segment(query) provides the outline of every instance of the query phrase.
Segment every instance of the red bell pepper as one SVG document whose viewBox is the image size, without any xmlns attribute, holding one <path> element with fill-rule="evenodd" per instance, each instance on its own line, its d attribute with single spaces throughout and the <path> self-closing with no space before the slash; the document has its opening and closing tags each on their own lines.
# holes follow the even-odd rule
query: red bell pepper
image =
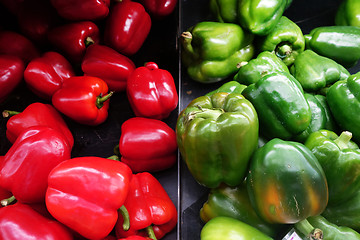
<svg viewBox="0 0 360 240">
<path fill-rule="evenodd" d="M 18 33 L 13 31 L 9 31 L 3 30 L 5 31 L 0 31 L 0 54 L 14 55 L 22 59 L 24 62 L 26 64 L 33 59 L 41 55 L 39 51 L 33 43 L 27 38 L 21 34 Z"/>
<path fill-rule="evenodd" d="M 69 61 L 62 55 L 56 52 L 50 51 L 45 53 L 40 57 L 36 58 L 30 61 L 25 70 L 24 75 L 24 79 L 28 86 L 31 91 L 41 98 L 47 100 L 51 100 L 52 96 L 57 90 L 61 88 L 63 80 L 71 77 L 76 75 L 73 68 Z"/>
<path fill-rule="evenodd" d="M 83 57 L 86 51 L 86 49 L 89 45 L 99 43 L 100 38 L 99 34 L 99 30 L 98 26 L 94 23 L 90 21 L 80 21 L 78 22 L 72 22 L 61 25 L 56 27 L 52 29 L 48 32 L 48 36 L 49 42 L 63 54 L 70 61 L 74 63 L 81 63 Z"/>
<path fill-rule="evenodd" d="M 43 240 L 47 239 L 58 240 L 72 240 L 73 236 L 70 230 L 66 227 L 60 223 L 52 219 L 48 219 L 33 209 L 29 205 L 18 203 L 0 209 L 0 239 L 32 239 Z"/>
<path fill-rule="evenodd" d="M 150 14 L 153 18 L 157 19 L 161 19 L 171 14 L 174 10 L 177 5 L 177 0 L 140 0 L 140 4 L 141 2 L 145 8 Z"/>
<path fill-rule="evenodd" d="M 132 60 L 124 55 L 121 54 L 109 47 L 104 45 L 95 44 L 88 47 L 85 55 L 82 62 L 81 67 L 85 75 L 91 76 L 98 77 L 105 81 L 111 91 L 122 91 L 126 90 L 127 83 L 127 79 L 136 67 Z"/>
<path fill-rule="evenodd" d="M 16 15 L 17 22 L 20 30 L 22 34 L 39 45 L 43 46 L 48 44 L 47 32 L 61 22 L 60 16 L 58 15 L 56 11 L 48 0 L 25 0 L 22 4 L 18 6 L 18 12 Z"/>
<path fill-rule="evenodd" d="M 57 11 L 59 15 L 66 19 L 75 21 L 86 20 L 96 20 L 104 18 L 108 15 L 109 11 L 110 0 L 51 0 L 52 4 Z"/>
<path fill-rule="evenodd" d="M 165 190 L 160 183 L 154 176 L 147 172 L 144 172 L 133 175 L 130 185 L 129 192 L 124 204 L 129 214 L 130 227 L 128 231 L 125 231 L 122 227 L 124 219 L 120 213 L 119 218 L 115 227 L 116 236 L 119 238 L 125 238 L 133 235 L 137 235 L 154 239 L 160 239 L 175 228 L 177 221 L 177 209 Z M 146 229 L 148 231 L 142 231 Z"/>
<path fill-rule="evenodd" d="M 1 88 L 0 95 L 0 103 L 4 101 L 10 94 L 21 82 L 23 78 L 25 66 L 24 67 L 24 62 L 19 57 L 11 55 L 0 55 L 0 90 Z"/>
<path fill-rule="evenodd" d="M 46 195 L 46 205 L 50 213 L 59 221 L 88 239 L 99 239 L 104 238 L 109 235 L 116 223 L 118 216 L 117 210 L 121 208 L 127 196 L 132 175 L 130 168 L 125 164 L 118 161 L 97 157 L 78 157 L 63 162 L 56 166 L 49 175 L 48 182 L 48 187 Z"/>
<path fill-rule="evenodd" d="M 117 239 L 120 240 L 151 240 L 151 238 L 145 237 L 147 238 L 139 236 L 135 235 L 136 236 L 130 236 L 126 238 Z"/>
<path fill-rule="evenodd" d="M 11 196 L 12 198 L 12 193 L 9 191 L 5 189 L 0 187 L 0 198 L 1 200 L 10 198 Z M 0 164 L 4 159 L 5 157 L 4 156 L 0 156 Z M 4 205 L 2 204 L 0 206 L 1 207 Z"/>
<path fill-rule="evenodd" d="M 125 55 L 129 56 L 135 54 L 141 47 L 145 41 L 150 31 L 151 27 L 151 19 L 149 14 L 145 10 L 142 4 L 128 0 L 123 0 L 115 4 L 111 9 L 105 25 L 104 38 L 105 44 L 113 48 L 119 52 Z"/>
<path fill-rule="evenodd" d="M 175 164 L 177 156 L 177 144 L 175 131 L 164 122 L 159 120 L 140 117 L 136 117 L 126 120 L 121 127 L 121 134 L 119 144 L 119 150 L 121 157 L 121 161 L 129 166 L 133 172 L 141 172 L 148 171 L 153 172 L 168 169 Z"/>
<path fill-rule="evenodd" d="M 3 117 L 10 117 L 6 124 L 6 137 L 12 144 L 24 130 L 30 127 L 37 126 L 46 126 L 57 130 L 64 135 L 71 149 L 74 144 L 74 139 L 72 134 L 66 123 L 59 112 L 51 105 L 38 102 L 36 102 L 28 105 L 22 112 L 18 112 L 5 110 L 3 113 Z"/>
<path fill-rule="evenodd" d="M 158 119 L 163 119 L 169 116 L 172 111 L 177 107 L 178 101 L 178 95 L 174 80 L 170 72 L 163 69 L 159 69 L 157 63 L 149 62 L 144 65 L 146 66 L 136 68 L 128 79 L 127 94 L 130 104 L 136 116 Z"/>
<path fill-rule="evenodd" d="M 47 177 L 52 169 L 61 162 L 70 158 L 71 150 L 62 133 L 59 132 L 51 128 L 43 126 L 39 126 L 37 127 L 30 127 L 23 131 L 5 155 L 4 159 L 0 164 L 0 187 L 12 192 L 13 196 L 20 202 L 25 203 L 34 203 L 43 202 L 45 199 L 45 194 L 47 186 Z"/>
<path fill-rule="evenodd" d="M 101 79 L 96 77 L 86 76 L 75 76 L 65 80 L 61 88 L 53 94 L 52 101 L 54 107 L 59 111 L 73 120 L 81 124 L 95 126 L 104 122 L 108 118 L 109 99 L 113 92 L 108 93 L 108 85 Z"/>
</svg>

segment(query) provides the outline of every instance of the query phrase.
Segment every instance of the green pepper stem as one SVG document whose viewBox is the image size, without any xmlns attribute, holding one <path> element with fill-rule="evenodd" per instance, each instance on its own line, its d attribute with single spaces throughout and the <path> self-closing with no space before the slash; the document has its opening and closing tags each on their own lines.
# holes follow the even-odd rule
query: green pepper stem
<svg viewBox="0 0 360 240">
<path fill-rule="evenodd" d="M 128 231 L 130 228 L 130 221 L 129 214 L 125 206 L 123 204 L 119 209 L 119 211 L 123 217 L 123 229 L 124 231 Z"/>
<path fill-rule="evenodd" d="M 95 43 L 93 39 L 91 37 L 87 37 L 85 40 L 85 46 L 87 47 Z"/>
<path fill-rule="evenodd" d="M 119 157 L 117 155 L 113 155 L 109 157 L 106 159 L 115 160 L 119 161 Z"/>
<path fill-rule="evenodd" d="M 193 47 L 191 43 L 192 43 L 192 36 L 191 32 L 187 31 L 181 34 L 182 45 L 184 49 L 187 53 L 192 55 L 195 58 L 197 58 L 197 54 L 195 52 Z"/>
<path fill-rule="evenodd" d="M 287 44 L 285 44 L 278 46 L 276 49 L 276 54 L 279 58 L 283 59 L 290 55 L 292 52 L 292 48 L 291 46 Z"/>
<path fill-rule="evenodd" d="M 15 196 L 12 196 L 6 199 L 1 200 L 1 206 L 5 207 L 6 206 L 7 206 L 16 200 Z"/>
<path fill-rule="evenodd" d="M 103 107 L 104 102 L 108 100 L 113 94 L 115 92 L 111 91 L 107 94 L 108 95 L 102 96 L 97 97 L 96 104 L 97 108 L 100 109 Z"/>
<path fill-rule="evenodd" d="M 352 137 L 352 133 L 348 131 L 343 131 L 338 138 L 333 141 L 338 145 L 338 146 L 341 150 L 349 148 L 348 145 Z"/>
<path fill-rule="evenodd" d="M 157 239 L 152 226 L 151 225 L 147 227 L 146 226 L 146 230 L 149 237 L 150 238 L 154 240 L 158 240 Z"/>
<path fill-rule="evenodd" d="M 303 235 L 307 237 L 307 239 L 314 240 L 322 240 L 323 238 L 323 233 L 321 229 L 315 228 L 311 225 L 307 219 L 303 219 L 305 220 L 300 221 L 295 224 L 295 228 L 303 234 Z"/>
<path fill-rule="evenodd" d="M 4 110 L 2 113 L 3 117 L 5 118 L 13 116 L 19 114 L 20 112 L 8 110 Z"/>
<path fill-rule="evenodd" d="M 185 121 L 184 121 L 186 125 L 192 121 L 193 119 L 198 118 L 211 119 L 216 120 L 220 115 L 224 113 L 224 110 L 222 109 L 204 109 L 199 106 L 198 105 L 199 111 L 195 111 L 188 114 L 186 117 Z"/>
<path fill-rule="evenodd" d="M 119 144 L 118 144 L 114 147 L 113 151 L 115 155 L 120 156 Z"/>
</svg>

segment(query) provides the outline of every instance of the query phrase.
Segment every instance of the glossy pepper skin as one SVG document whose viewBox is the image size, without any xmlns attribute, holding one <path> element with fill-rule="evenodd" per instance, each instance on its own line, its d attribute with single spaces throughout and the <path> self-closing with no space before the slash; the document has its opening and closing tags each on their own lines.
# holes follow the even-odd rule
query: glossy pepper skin
<svg viewBox="0 0 360 240">
<path fill-rule="evenodd" d="M 267 235 L 271 237 L 276 237 L 279 233 L 281 229 L 281 225 L 270 224 L 261 219 L 257 214 L 251 205 L 249 197 L 247 191 L 246 186 L 246 182 L 239 185 L 234 187 L 230 187 L 224 184 L 216 188 L 211 189 L 206 202 L 205 202 L 200 210 L 200 217 L 203 222 L 207 222 L 215 217 L 222 216 L 234 218 L 243 222 L 259 230 Z"/>
<path fill-rule="evenodd" d="M 155 19 L 162 19 L 168 16 L 172 13 L 173 13 L 177 5 L 178 0 L 140 0 L 140 2 L 145 8 L 150 15 Z"/>
<path fill-rule="evenodd" d="M 147 171 L 152 172 L 164 170 L 169 168 L 175 164 L 177 157 L 177 148 L 176 135 L 175 131 L 164 122 L 159 120 L 140 117 L 136 117 L 126 120 L 121 127 L 121 134 L 119 142 L 119 150 L 121 157 L 121 161 L 129 166 L 133 172 L 142 172 Z"/>
<path fill-rule="evenodd" d="M 266 75 L 255 83 L 250 85 L 245 89 L 243 90 L 243 94 L 254 106 L 259 117 L 260 129 L 260 134 L 270 139 L 276 137 L 284 139 L 289 139 L 305 130 L 309 126 L 311 119 L 311 111 L 308 103 L 305 98 L 303 90 L 299 82 L 294 77 L 289 74 L 280 72 Z"/>
<path fill-rule="evenodd" d="M 353 26 L 323 26 L 312 29 L 308 34 L 304 35 L 306 45 L 306 49 L 310 49 L 319 54 L 320 55 L 330 58 L 334 60 L 345 67 L 350 67 L 356 64 L 360 58 L 360 28 Z M 333 41 L 329 41 L 330 38 Z"/>
<path fill-rule="evenodd" d="M 155 234 L 156 239 L 161 239 L 168 233 L 174 229 L 177 223 L 177 209 L 165 190 L 160 183 L 154 176 L 147 172 L 139 173 L 132 176 L 128 194 L 124 204 L 129 214 L 130 226 L 129 231 L 124 231 L 122 226 L 123 222 L 123 218 L 120 214 L 115 229 L 115 231 L 117 238 L 129 237 L 133 235 L 137 235 L 154 239 L 153 237 Z"/>
<path fill-rule="evenodd" d="M 30 103 L 22 112 L 18 112 L 6 111 L 2 113 L 6 115 L 9 114 L 10 118 L 8 120 L 6 124 L 6 136 L 11 143 L 14 143 L 23 130 L 35 126 L 46 126 L 57 130 L 62 133 L 68 142 L 70 147 L 72 148 L 74 144 L 74 138 L 71 132 L 63 118 L 59 112 L 50 104 L 46 104 L 38 102 Z"/>
<path fill-rule="evenodd" d="M 127 82 L 127 96 L 131 107 L 136 116 L 141 117 L 146 117 L 160 120 L 167 118 L 170 114 L 178 105 L 178 95 L 175 83 L 171 73 L 164 69 L 159 68 L 157 64 L 153 62 L 147 62 L 144 66 L 136 68 L 130 75 Z"/>
<path fill-rule="evenodd" d="M 335 224 L 327 220 L 327 219 L 320 215 L 316 216 L 314 216 L 307 218 L 308 221 L 313 227 L 321 229 L 324 235 L 324 239 L 331 240 L 343 239 L 352 240 L 359 240 L 360 238 L 360 234 L 352 229 L 348 227 L 342 226 L 338 226 Z"/>
<path fill-rule="evenodd" d="M 51 0 L 51 4 L 56 10 L 59 15 L 66 19 L 75 21 L 88 20 L 96 20 L 101 19 L 106 17 L 109 13 L 110 0 L 75 0 L 77 1 L 71 0 Z"/>
<path fill-rule="evenodd" d="M 335 25 L 346 26 L 356 26 L 360 27 L 360 2 L 356 0 L 343 0 L 337 10 L 335 18 Z"/>
<path fill-rule="evenodd" d="M 38 126 L 36 127 L 29 127 L 22 132 L 6 154 L 4 159 L 0 164 L 0 178 L 1 180 L 0 187 L 9 190 L 18 201 L 24 203 L 37 203 L 45 201 L 45 194 L 47 186 L 47 177 L 52 169 L 61 162 L 70 158 L 71 150 L 66 139 L 64 137 L 62 133 L 48 127 L 42 126 Z"/>
<path fill-rule="evenodd" d="M 97 44 L 100 40 L 100 35 L 98 26 L 94 22 L 90 21 L 77 21 L 63 24 L 53 28 L 47 33 L 50 44 L 58 50 L 62 54 L 72 63 L 81 63 L 87 47 L 92 44 Z"/>
<path fill-rule="evenodd" d="M 187 107 L 181 111 L 177 120 L 176 130 L 178 147 L 183 158 L 192 176 L 202 185 L 211 188 L 219 186 L 222 182 L 230 186 L 235 186 L 241 183 L 244 179 L 250 158 L 257 147 L 258 141 L 258 119 L 257 114 L 252 104 L 240 94 L 232 93 L 224 93 L 220 92 L 209 96 L 201 96 L 191 101 Z"/>
<path fill-rule="evenodd" d="M 55 220 L 47 218 L 42 215 L 30 207 L 29 205 L 20 203 L 16 203 L 0 209 L 0 239 L 35 239 L 44 240 L 48 239 L 59 240 L 70 240 L 74 239 L 74 238 L 70 230 Z"/>
<path fill-rule="evenodd" d="M 107 119 L 110 97 L 113 93 L 109 93 L 107 84 L 100 78 L 88 76 L 76 76 L 70 78 L 63 82 L 62 88 L 61 88 L 53 94 L 52 101 L 53 106 L 59 111 L 73 120 L 81 124 L 93 126 L 99 125 Z"/>
<path fill-rule="evenodd" d="M 277 138 L 273 138 L 262 147 L 256 150 L 252 157 L 249 172 L 247 176 L 247 187 L 251 203 L 255 210 L 261 218 L 270 223 L 291 224 L 299 222 L 310 216 L 320 215 L 327 205 L 328 199 L 328 190 L 327 181 L 323 169 L 314 155 L 310 150 L 301 143 L 289 141 L 285 141 Z"/>
<path fill-rule="evenodd" d="M 339 226 L 346 226 L 351 228 L 355 230 L 356 231 L 360 231 L 360 223 L 359 219 L 360 213 L 360 191 L 358 191 L 353 197 L 342 203 L 337 204 L 337 205 L 328 206 L 322 214 L 327 220 Z"/>
<path fill-rule="evenodd" d="M 126 56 L 119 53 L 113 49 L 105 45 L 96 44 L 94 45 L 90 45 L 86 50 L 86 52 L 81 64 L 81 68 L 84 73 L 84 75 L 97 77 L 100 78 L 106 82 L 109 88 L 109 90 L 118 92 L 126 90 L 127 80 L 131 73 L 135 70 L 136 66 L 132 60 Z"/>
<path fill-rule="evenodd" d="M 337 126 L 334 119 L 329 107 L 325 96 L 318 94 L 304 93 L 305 98 L 309 105 L 311 113 L 311 120 L 309 126 L 301 133 L 294 137 L 294 140 L 304 143 L 311 133 L 320 130 L 325 129 L 333 131 L 337 131 Z"/>
<path fill-rule="evenodd" d="M 349 132 L 342 132 L 340 136 L 333 132 L 328 130 L 320 130 L 310 134 L 304 145 L 311 150 L 321 165 L 327 178 L 329 191 L 329 205 L 336 205 L 353 197 L 360 189 L 360 150 L 356 143 L 351 141 L 352 134 Z"/>
<path fill-rule="evenodd" d="M 350 76 L 347 80 L 339 81 L 332 85 L 328 90 L 326 96 L 330 109 L 334 117 L 336 122 L 342 130 L 346 130 L 351 132 L 353 136 L 353 140 L 356 142 L 360 141 L 360 124 L 359 126 L 360 117 L 358 113 L 360 110 L 360 101 L 359 97 L 360 81 L 360 73 L 357 73 Z"/>
<path fill-rule="evenodd" d="M 249 85 L 256 82 L 263 77 L 268 74 L 276 72 L 283 72 L 290 73 L 288 68 L 280 58 L 276 56 L 274 52 L 263 51 L 254 58 L 247 62 L 239 63 L 239 68 L 236 74 L 233 79 L 238 82 L 242 84 Z"/>
<path fill-rule="evenodd" d="M 240 62 L 247 61 L 253 57 L 255 50 L 252 44 L 253 36 L 242 29 L 239 25 L 232 23 L 226 23 L 203 21 L 205 22 L 200 22 L 190 28 L 181 34 L 182 54 L 182 61 L 190 78 L 201 83 L 210 83 L 220 81 L 232 75 L 238 70 L 236 65 Z"/>
<path fill-rule="evenodd" d="M 31 60 L 39 56 L 40 56 L 40 51 L 38 49 L 28 38 L 21 34 L 17 32 L 3 30 L 5 31 L 0 31 L 0 54 L 13 55 L 21 58 L 24 62 L 25 67 L 27 63 Z"/>
<path fill-rule="evenodd" d="M 258 39 L 257 47 L 261 53 L 261 51 L 268 51 L 273 52 L 284 62 L 286 66 L 292 65 L 295 60 L 300 53 L 304 51 L 305 47 L 305 39 L 301 29 L 297 24 L 285 16 L 282 16 L 279 21 L 273 29 L 266 35 Z"/>
<path fill-rule="evenodd" d="M 46 207 L 54 218 L 75 231 L 84 237 L 90 239 L 98 239 L 105 238 L 115 226 L 118 216 L 117 210 L 123 205 L 127 195 L 132 175 L 130 168 L 125 164 L 118 161 L 97 157 L 90 156 L 73 158 L 58 165 L 50 173 L 48 179 L 48 187 L 46 191 Z"/>
<path fill-rule="evenodd" d="M 25 66 L 24 62 L 19 57 L 11 55 L 1 54 L 0 55 L 0 90 L 1 88 L 0 97 L 0 103 L 5 101 L 6 99 L 21 82 L 23 79 L 24 74 Z"/>
<path fill-rule="evenodd" d="M 210 92 L 206 94 L 206 96 L 210 96 L 214 94 L 215 93 L 225 92 L 226 93 L 236 93 L 241 94 L 242 92 L 247 86 L 239 83 L 240 82 L 234 81 L 229 81 L 223 84 L 218 88 L 217 89 Z"/>
<path fill-rule="evenodd" d="M 51 101 L 52 96 L 57 90 L 61 88 L 63 80 L 76 75 L 73 68 L 69 61 L 62 55 L 60 53 L 49 51 L 44 53 L 41 57 L 36 58 L 30 61 L 26 68 L 24 72 L 24 79 L 26 83 L 30 90 L 34 92 L 38 96 L 46 100 Z"/>
<path fill-rule="evenodd" d="M 142 46 L 146 39 L 150 31 L 152 23 L 150 15 L 146 11 L 143 5 L 137 2 L 130 0 L 122 0 L 111 7 L 110 15 L 107 18 L 104 35 L 104 40 L 105 44 L 109 46 L 118 51 L 118 52 L 127 56 L 131 56 L 138 52 Z"/>
<path fill-rule="evenodd" d="M 266 235 L 257 229 L 243 222 L 233 218 L 221 216 L 212 219 L 204 225 L 201 231 L 200 235 L 200 239 L 203 240 L 229 239 L 236 239 L 257 240 L 271 240 L 274 239 Z"/>
<path fill-rule="evenodd" d="M 337 81 L 346 80 L 350 75 L 349 71 L 341 65 L 329 58 L 320 55 L 311 50 L 306 50 L 298 55 L 290 69 L 291 74 L 299 81 L 303 88 L 307 92 L 315 92 L 325 88 L 331 85 Z"/>
</svg>

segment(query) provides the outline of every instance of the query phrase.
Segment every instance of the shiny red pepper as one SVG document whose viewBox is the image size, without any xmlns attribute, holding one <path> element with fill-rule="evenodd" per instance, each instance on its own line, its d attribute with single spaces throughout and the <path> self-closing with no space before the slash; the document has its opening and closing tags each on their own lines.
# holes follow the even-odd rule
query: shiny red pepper
<svg viewBox="0 0 360 240">
<path fill-rule="evenodd" d="M 153 18 L 158 19 L 164 18 L 172 13 L 177 5 L 178 0 L 140 0 L 140 4 L 141 2 L 145 8 L 150 14 Z"/>
<path fill-rule="evenodd" d="M 130 185 L 129 192 L 124 204 L 129 214 L 130 228 L 127 232 L 122 228 L 123 220 L 124 220 L 123 216 L 119 214 L 119 218 L 115 227 L 116 237 L 121 238 L 128 237 L 133 235 L 137 235 L 154 239 L 154 234 L 157 239 L 160 239 L 175 228 L 177 221 L 177 209 L 165 190 L 160 183 L 154 176 L 147 172 L 144 172 L 133 175 Z"/>
<path fill-rule="evenodd" d="M 58 240 L 72 240 L 73 236 L 70 230 L 57 221 L 45 217 L 33 209 L 29 205 L 18 203 L 0 209 L 0 239 L 32 239 L 43 240 L 47 239 Z"/>
<path fill-rule="evenodd" d="M 24 67 L 24 63 L 18 56 L 0 54 L 0 90 L 1 88 L 0 95 L 0 103 L 4 101 L 10 94 L 21 82 L 23 78 L 25 66 Z"/>
<path fill-rule="evenodd" d="M 24 79 L 28 86 L 30 90 L 34 92 L 38 96 L 46 100 L 51 100 L 52 96 L 57 90 L 61 88 L 63 80 L 75 76 L 75 73 L 72 66 L 68 60 L 62 55 L 56 52 L 50 51 L 45 53 L 40 57 L 36 58 L 30 61 L 25 70 L 24 75 Z"/>
<path fill-rule="evenodd" d="M 3 113 L 4 117 L 10 117 L 6 124 L 6 136 L 11 143 L 14 143 L 20 134 L 26 129 L 30 127 L 37 126 L 46 126 L 57 130 L 62 133 L 68 142 L 69 146 L 72 148 L 74 144 L 74 139 L 72 133 L 68 127 L 66 123 L 59 112 L 51 105 L 38 102 L 36 102 L 28 105 L 22 112 L 18 112 L 6 110 Z"/>
<path fill-rule="evenodd" d="M 9 191 L 5 189 L 0 187 L 0 200 L 7 199 L 11 197 L 12 197 L 12 193 Z M 0 164 L 4 159 L 5 157 L 4 156 L 0 156 Z M 2 207 L 2 203 L 0 206 L 1 207 Z"/>
<path fill-rule="evenodd" d="M 127 94 L 130 104 L 136 116 L 158 119 L 163 119 L 169 116 L 172 111 L 177 107 L 178 101 L 178 95 L 174 80 L 170 72 L 159 68 L 157 64 L 153 62 L 149 62 L 145 64 L 145 66 L 136 68 L 128 79 Z"/>
<path fill-rule="evenodd" d="M 71 20 L 77 21 L 82 20 L 96 20 L 104 18 L 108 15 L 109 11 L 110 0 L 51 0 L 52 4 L 57 11 L 59 15 L 66 19 Z"/>
<path fill-rule="evenodd" d="M 122 91 L 126 90 L 127 83 L 127 79 L 134 70 L 136 68 L 134 63 L 131 59 L 126 56 L 119 53 L 113 49 L 107 46 L 103 45 L 96 44 L 88 47 L 85 55 L 82 62 L 81 67 L 85 75 L 91 76 L 98 77 L 105 81 L 111 91 Z"/>
<path fill-rule="evenodd" d="M 8 31 L 4 30 L 6 31 L 0 31 L 0 54 L 14 55 L 22 59 L 26 65 L 30 60 L 40 56 L 40 53 L 36 46 L 26 37 L 21 34 L 18 33 L 13 31 Z"/>
<path fill-rule="evenodd" d="M 142 4 L 129 0 L 122 0 L 114 5 L 111 9 L 105 25 L 104 40 L 105 44 L 113 48 L 119 52 L 125 55 L 129 56 L 135 54 L 141 47 L 145 41 L 150 31 L 151 27 L 151 19 L 149 14 L 145 10 Z"/>
<path fill-rule="evenodd" d="M 61 162 L 70 158 L 71 154 L 71 150 L 66 139 L 64 138 L 63 134 L 51 128 L 43 126 L 39 126 L 37 127 L 30 127 L 23 131 L 5 155 L 4 159 L 0 164 L 0 187 L 12 192 L 13 195 L 17 201 L 24 203 L 37 203 L 45 201 L 45 194 L 47 186 L 47 178 L 51 170 Z"/>
<path fill-rule="evenodd" d="M 99 43 L 100 38 L 98 26 L 94 22 L 88 21 L 80 21 L 78 22 L 72 22 L 61 25 L 52 29 L 48 32 L 48 36 L 49 42 L 63 54 L 70 61 L 74 63 L 80 63 L 86 51 L 86 49 L 89 45 Z"/>
<path fill-rule="evenodd" d="M 99 239 L 107 237 L 114 227 L 118 218 L 118 214 L 117 210 L 121 208 L 127 196 L 132 175 L 130 168 L 125 164 L 118 161 L 97 157 L 78 157 L 63 162 L 56 166 L 49 175 L 48 182 L 48 187 L 46 195 L 46 205 L 52 216 L 65 225 L 77 232 L 84 237 L 90 239 Z"/>
<path fill-rule="evenodd" d="M 61 88 L 53 94 L 52 101 L 53 106 L 59 111 L 73 120 L 81 124 L 95 126 L 104 122 L 108 116 L 109 103 L 112 92 L 109 93 L 107 84 L 100 78 L 88 76 L 76 76 L 65 80 Z"/>
<path fill-rule="evenodd" d="M 142 172 L 146 171 L 153 172 L 168 169 L 175 164 L 177 156 L 177 144 L 175 131 L 164 122 L 159 120 L 140 117 L 136 117 L 126 120 L 121 127 L 121 134 L 119 144 L 119 150 L 121 157 L 121 161 L 129 166 L 133 172 Z"/>
</svg>

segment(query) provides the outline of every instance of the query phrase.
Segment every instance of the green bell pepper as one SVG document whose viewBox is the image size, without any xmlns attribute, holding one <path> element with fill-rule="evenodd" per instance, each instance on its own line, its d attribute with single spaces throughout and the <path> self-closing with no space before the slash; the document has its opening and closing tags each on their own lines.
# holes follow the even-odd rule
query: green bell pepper
<svg viewBox="0 0 360 240">
<path fill-rule="evenodd" d="M 320 130 L 310 134 L 304 145 L 309 148 L 316 157 L 324 170 L 328 182 L 329 196 L 329 205 L 335 205 L 345 201 L 354 196 L 360 189 L 360 150 L 355 142 L 350 141 L 352 136 L 350 132 L 342 132 L 340 136 L 333 132 L 328 130 Z"/>
<path fill-rule="evenodd" d="M 337 81 L 342 80 L 346 80 L 350 75 L 349 71 L 341 65 L 329 58 L 320 55 L 311 50 L 306 50 L 298 55 L 290 69 L 291 74 L 300 82 L 304 90 L 308 92 L 315 92 L 327 87 Z"/>
<path fill-rule="evenodd" d="M 238 72 L 234 75 L 234 80 L 246 85 L 249 85 L 256 82 L 265 75 L 276 72 L 285 72 L 290 73 L 288 68 L 281 59 L 276 56 L 274 52 L 265 51 L 260 53 L 257 57 L 252 59 L 248 62 L 239 63 L 239 68 Z"/>
<path fill-rule="evenodd" d="M 248 191 L 251 203 L 255 210 L 261 218 L 270 223 L 291 224 L 297 223 L 309 217 L 322 213 L 326 206 L 328 201 L 328 192 L 327 181 L 323 169 L 314 155 L 310 150 L 301 143 L 290 141 L 285 141 L 277 138 L 273 138 L 262 147 L 257 149 L 251 159 L 247 180 Z"/>
<path fill-rule="evenodd" d="M 309 105 L 311 112 L 311 121 L 309 125 L 306 130 L 302 132 L 293 139 L 297 141 L 304 142 L 308 138 L 310 134 L 319 130 L 324 129 L 334 131 L 337 129 L 335 121 L 329 108 L 325 96 L 316 94 L 305 93 L 304 95 Z"/>
<path fill-rule="evenodd" d="M 342 130 L 346 130 L 351 132 L 353 136 L 353 140 L 358 143 L 360 142 L 360 103 L 360 72 L 351 75 L 348 79 L 343 81 L 339 81 L 333 84 L 328 90 L 326 96 L 329 107 L 334 117 L 336 122 Z"/>
<path fill-rule="evenodd" d="M 342 226 L 346 226 L 351 228 L 357 231 L 360 231 L 360 191 L 358 191 L 355 196 L 354 196 L 348 200 L 342 203 L 335 205 L 328 206 L 322 214 L 327 220 L 337 225 Z"/>
<path fill-rule="evenodd" d="M 320 215 L 316 216 L 314 216 L 307 218 L 307 221 L 315 228 L 321 229 L 325 240 L 360 240 L 360 234 L 348 227 L 342 226 L 338 226 L 335 224 L 327 220 L 327 219 Z"/>
<path fill-rule="evenodd" d="M 238 186 L 232 187 L 223 184 L 217 188 L 211 189 L 207 200 L 203 205 L 200 211 L 200 217 L 205 223 L 214 218 L 220 216 L 232 217 L 256 228 L 267 235 L 273 237 L 279 236 L 281 232 L 285 231 L 284 225 L 276 224 L 270 224 L 261 219 L 256 213 L 252 207 L 249 198 L 246 187 L 246 182 L 244 182 Z"/>
<path fill-rule="evenodd" d="M 204 83 L 218 82 L 237 72 L 237 64 L 240 62 L 247 61 L 252 58 L 254 54 L 253 37 L 251 34 L 245 32 L 239 25 L 231 23 L 226 23 L 203 21 L 205 22 L 200 22 L 188 29 L 188 31 L 182 33 L 181 37 L 182 49 L 182 61 L 187 70 L 188 75 L 194 80 Z"/>
<path fill-rule="evenodd" d="M 360 58 L 360 28 L 353 26 L 324 26 L 312 29 L 309 34 L 304 35 L 305 39 L 305 43 L 306 49 L 312 50 L 322 56 L 330 58 L 347 68 L 353 66 L 357 63 Z"/>
<path fill-rule="evenodd" d="M 276 137 L 284 139 L 289 139 L 304 131 L 309 125 L 311 121 L 311 111 L 308 103 L 305 98 L 304 93 L 300 84 L 293 76 L 287 73 L 281 73 L 279 72 L 266 75 L 258 81 L 244 89 L 242 93 L 254 106 L 258 114 L 260 126 L 260 134 L 269 139 Z"/>
<path fill-rule="evenodd" d="M 356 0 L 343 0 L 340 5 L 336 13 L 335 20 L 335 24 L 338 25 L 352 26 L 356 26 L 360 27 L 360 1 Z"/>
<path fill-rule="evenodd" d="M 220 239 L 227 240 L 272 240 L 274 239 L 266 235 L 257 229 L 243 222 L 233 218 L 221 216 L 212 219 L 204 225 L 201 231 L 200 236 L 200 240 L 218 240 Z"/>
<path fill-rule="evenodd" d="M 257 114 L 252 104 L 240 94 L 219 92 L 209 96 L 201 96 L 191 101 L 187 107 L 179 114 L 176 127 L 177 141 L 180 152 L 191 174 L 200 184 L 210 188 L 218 187 L 222 182 L 230 186 L 235 186 L 241 183 L 244 179 L 248 167 L 248 163 L 252 154 L 257 147 L 258 141 L 258 132 L 259 126 Z"/>
<path fill-rule="evenodd" d="M 256 35 L 267 35 L 276 25 L 286 9 L 289 7 L 292 1 L 282 0 L 214 0 L 210 0 L 210 11 L 215 18 L 220 22 L 224 22 L 235 23 L 241 25 L 245 29 Z"/>
<path fill-rule="evenodd" d="M 215 93 L 223 92 L 228 93 L 236 93 L 241 94 L 242 92 L 247 86 L 239 83 L 240 82 L 234 81 L 229 81 L 223 84 L 218 88 L 217 89 L 210 92 L 206 94 L 206 96 L 210 96 L 214 94 Z"/>
<path fill-rule="evenodd" d="M 257 47 L 261 53 L 261 51 L 268 51 L 273 52 L 283 61 L 286 66 L 292 65 L 296 58 L 300 53 L 304 51 L 305 47 L 305 40 L 302 31 L 299 26 L 288 18 L 284 16 L 282 16 L 276 26 L 265 36 L 258 38 L 257 42 Z"/>
</svg>

